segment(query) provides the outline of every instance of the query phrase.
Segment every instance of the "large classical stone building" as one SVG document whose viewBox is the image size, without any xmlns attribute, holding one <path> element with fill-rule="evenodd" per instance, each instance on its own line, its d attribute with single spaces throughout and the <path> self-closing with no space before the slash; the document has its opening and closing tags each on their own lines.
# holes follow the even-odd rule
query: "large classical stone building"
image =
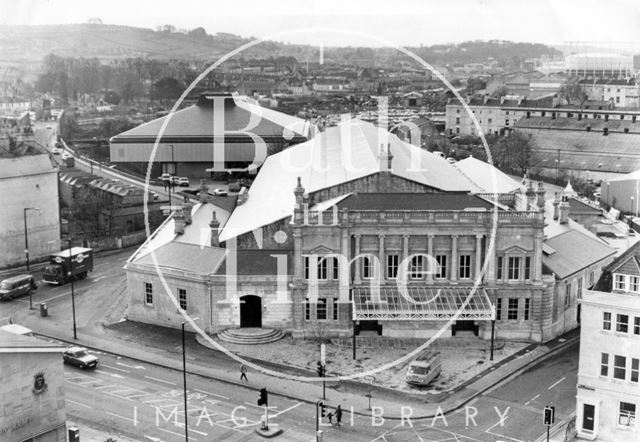
<svg viewBox="0 0 640 442">
<path fill-rule="evenodd" d="M 357 120 L 331 128 L 311 140 L 268 157 L 250 189 L 236 197 L 210 198 L 203 187 L 199 204 L 185 208 L 167 220 L 129 260 L 126 266 L 129 295 L 128 319 L 179 327 L 184 309 L 209 334 L 236 327 L 268 327 L 289 331 L 295 336 L 311 335 L 319 331 L 335 336 L 351 334 L 353 330 L 375 330 L 383 336 L 431 337 L 444 327 L 448 336 L 466 332 L 489 338 L 493 319 L 498 338 L 545 342 L 575 326 L 577 319 L 567 321 L 566 315 L 575 316 L 576 290 L 565 290 L 566 279 L 603 263 L 613 251 L 603 244 L 577 268 L 563 267 L 563 275 L 554 275 L 543 266 L 560 267 L 566 247 L 574 247 L 575 237 L 558 242 L 545 259 L 545 189 L 531 186 L 522 194 L 517 183 L 505 183 L 506 176 L 480 183 L 442 159 L 369 124 Z M 567 220 L 568 202 L 558 203 L 556 221 L 552 213 L 547 223 L 557 225 L 553 237 L 576 230 Z M 556 291 L 562 282 L 563 293 Z"/>
</svg>

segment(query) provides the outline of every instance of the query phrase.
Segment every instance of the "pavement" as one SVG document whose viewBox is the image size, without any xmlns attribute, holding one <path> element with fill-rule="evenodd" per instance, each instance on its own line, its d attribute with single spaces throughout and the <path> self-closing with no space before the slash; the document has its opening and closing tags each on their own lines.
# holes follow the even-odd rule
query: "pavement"
<svg viewBox="0 0 640 442">
<path fill-rule="evenodd" d="M 423 419 L 454 412 L 463 407 L 478 396 L 505 381 L 512 379 L 536 364 L 563 350 L 579 339 L 579 331 L 575 330 L 543 345 L 531 345 L 500 362 L 446 394 L 423 396 L 411 395 L 356 382 L 327 382 L 327 403 L 331 408 L 340 404 L 347 412 L 352 409 L 355 415 L 371 416 L 373 412 L 369 407 L 369 398 L 365 396 L 371 391 L 373 411 L 389 420 L 401 419 L 402 407 L 411 407 L 414 413 L 411 419 Z M 181 330 L 124 321 L 108 327 L 83 327 L 78 330 L 78 340 L 74 341 L 69 335 L 61 332 L 59 327 L 50 327 L 46 319 L 38 321 L 38 334 L 55 339 L 176 370 L 182 370 Z M 269 369 L 280 372 L 283 377 L 278 378 L 266 375 L 254 369 L 248 372 L 250 384 L 260 388 L 267 386 L 271 395 L 281 396 L 312 404 L 320 399 L 321 385 L 290 379 L 286 376 L 315 376 L 315 373 L 271 363 L 264 363 Z M 248 385 L 239 380 L 238 363 L 216 351 L 206 348 L 196 341 L 194 333 L 188 333 L 186 349 L 187 359 L 187 372 L 244 387 Z M 563 432 L 554 428 L 554 434 Z"/>
</svg>

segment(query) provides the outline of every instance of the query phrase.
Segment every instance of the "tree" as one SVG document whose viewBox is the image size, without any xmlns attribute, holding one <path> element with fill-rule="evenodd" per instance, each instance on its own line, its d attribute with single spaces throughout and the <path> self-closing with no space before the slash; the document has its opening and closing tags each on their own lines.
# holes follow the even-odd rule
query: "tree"
<svg viewBox="0 0 640 442">
<path fill-rule="evenodd" d="M 510 173 L 520 175 L 524 175 L 530 167 L 531 161 L 532 151 L 535 145 L 530 135 L 515 131 L 506 136 L 499 138 L 496 142 L 491 145 L 490 148 L 494 163 L 499 168 L 506 173 Z"/>
<path fill-rule="evenodd" d="M 587 97 L 580 86 L 576 81 L 571 83 L 567 83 L 562 86 L 559 92 L 560 96 L 566 100 L 568 104 L 576 104 L 582 106 Z"/>
<path fill-rule="evenodd" d="M 176 79 L 171 77 L 164 77 L 153 84 L 151 92 L 151 98 L 156 99 L 177 99 L 181 94 L 184 90 L 184 85 Z"/>
<path fill-rule="evenodd" d="M 104 96 L 104 101 L 108 103 L 108 104 L 117 105 L 120 103 L 121 99 L 120 95 L 117 92 L 113 91 L 107 91 Z"/>
<path fill-rule="evenodd" d="M 125 118 L 106 118 L 101 121 L 99 125 L 99 131 L 101 135 L 106 138 L 111 138 L 111 137 L 126 131 L 136 126 L 136 125 Z"/>
</svg>

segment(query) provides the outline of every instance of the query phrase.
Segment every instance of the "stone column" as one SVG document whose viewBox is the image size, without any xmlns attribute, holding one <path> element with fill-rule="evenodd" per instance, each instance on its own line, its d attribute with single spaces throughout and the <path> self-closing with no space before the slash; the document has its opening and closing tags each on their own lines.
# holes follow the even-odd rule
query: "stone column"
<svg viewBox="0 0 640 442">
<path fill-rule="evenodd" d="M 474 279 L 478 278 L 481 274 L 482 264 L 481 266 L 482 256 L 482 241 L 483 235 L 477 233 L 476 238 L 476 245 L 475 268 L 475 272 Z"/>
<path fill-rule="evenodd" d="M 430 284 L 434 282 L 434 274 L 435 268 L 431 268 L 435 266 L 435 259 L 433 247 L 434 241 L 434 235 L 427 235 L 427 254 L 429 255 L 429 259 L 434 265 L 430 265 L 428 269 L 427 278 L 427 283 Z"/>
<path fill-rule="evenodd" d="M 538 282 L 542 280 L 542 252 L 543 236 L 542 231 L 538 231 L 535 235 L 534 248 L 534 254 L 531 258 L 531 275 L 533 281 Z"/>
<path fill-rule="evenodd" d="M 378 256 L 379 260 L 379 280 L 382 285 L 386 280 L 386 271 L 385 251 L 384 249 L 385 235 L 379 235 L 379 252 Z"/>
<path fill-rule="evenodd" d="M 456 282 L 458 275 L 458 268 L 459 264 L 458 259 L 457 243 L 458 235 L 451 235 L 451 254 L 450 279 L 451 282 Z"/>
<path fill-rule="evenodd" d="M 361 259 L 357 259 L 354 261 L 355 271 L 354 284 L 361 284 L 361 269 L 362 263 Z M 360 253 L 360 241 L 361 235 L 357 234 L 355 236 L 355 250 L 354 257 L 357 257 Z"/>
</svg>

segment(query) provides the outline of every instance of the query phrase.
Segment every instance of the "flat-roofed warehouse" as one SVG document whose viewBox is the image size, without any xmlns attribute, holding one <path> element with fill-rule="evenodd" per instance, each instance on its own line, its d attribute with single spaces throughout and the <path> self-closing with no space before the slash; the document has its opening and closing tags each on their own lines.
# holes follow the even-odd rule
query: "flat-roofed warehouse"
<svg viewBox="0 0 640 442">
<path fill-rule="evenodd" d="M 149 161 L 153 162 L 151 176 L 155 177 L 163 173 L 169 173 L 197 178 L 209 177 L 215 161 L 218 169 L 242 169 L 251 165 L 260 166 L 268 154 L 275 153 L 289 146 L 306 141 L 313 135 L 313 126 L 304 120 L 254 104 L 247 98 L 228 94 L 204 92 L 196 104 L 141 125 L 111 138 L 110 143 L 110 160 L 115 163 L 126 163 L 129 167 L 142 173 L 146 173 Z M 265 149 L 260 148 L 260 142 L 264 142 Z M 153 152 L 157 140 L 157 149 Z"/>
</svg>

